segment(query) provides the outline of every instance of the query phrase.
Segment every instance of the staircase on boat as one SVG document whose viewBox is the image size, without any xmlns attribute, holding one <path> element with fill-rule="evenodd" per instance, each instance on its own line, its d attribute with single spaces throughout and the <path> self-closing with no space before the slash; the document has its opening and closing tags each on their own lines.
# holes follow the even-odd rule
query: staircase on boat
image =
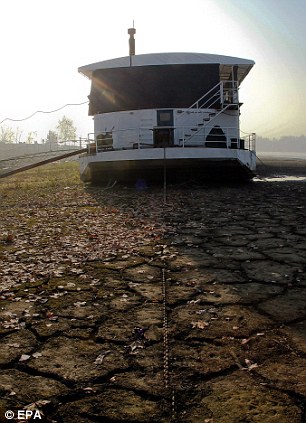
<svg viewBox="0 0 306 423">
<path fill-rule="evenodd" d="M 237 116 L 236 125 L 237 139 L 238 141 L 239 127 L 239 122 L 240 106 L 238 94 L 238 83 L 235 81 L 221 81 L 197 100 L 187 109 L 181 112 L 176 121 L 176 125 L 181 128 L 180 134 L 178 139 L 180 144 L 184 146 L 187 142 L 189 145 L 201 135 L 206 136 L 209 134 L 207 127 L 211 129 L 214 122 L 218 117 L 228 110 L 235 111 L 234 116 Z M 186 117 L 192 113 L 196 113 L 196 123 L 193 127 L 184 126 L 184 120 L 187 121 Z"/>
</svg>

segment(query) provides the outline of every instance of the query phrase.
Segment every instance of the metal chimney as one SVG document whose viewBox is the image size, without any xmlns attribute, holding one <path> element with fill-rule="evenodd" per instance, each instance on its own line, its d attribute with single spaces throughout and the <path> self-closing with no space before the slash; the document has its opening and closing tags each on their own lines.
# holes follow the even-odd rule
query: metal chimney
<svg viewBox="0 0 306 423">
<path fill-rule="evenodd" d="M 133 27 L 128 29 L 128 34 L 130 35 L 129 42 L 129 55 L 131 56 L 135 55 L 135 41 L 134 36 L 136 32 L 136 29 Z"/>
</svg>

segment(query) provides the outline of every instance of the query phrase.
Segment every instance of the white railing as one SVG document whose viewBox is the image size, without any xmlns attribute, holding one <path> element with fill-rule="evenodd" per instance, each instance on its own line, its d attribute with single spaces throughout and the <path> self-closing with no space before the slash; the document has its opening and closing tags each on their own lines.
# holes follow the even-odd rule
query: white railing
<svg viewBox="0 0 306 423">
<path fill-rule="evenodd" d="M 144 148 L 153 147 L 153 128 L 138 127 L 140 128 L 129 128 L 88 134 L 88 150 L 91 154 L 93 153 L 110 150 L 118 150 L 133 149 Z M 124 145 L 120 144 L 120 138 L 122 138 L 122 134 L 124 137 Z M 114 139 L 116 145 L 114 147 Z"/>
<path fill-rule="evenodd" d="M 256 133 L 253 133 L 249 134 L 243 133 L 243 139 L 245 140 L 245 144 L 249 147 L 247 149 L 254 152 L 256 151 Z"/>
<path fill-rule="evenodd" d="M 191 113 L 196 113 L 195 125 L 192 129 L 191 133 L 186 132 L 180 136 L 186 141 L 193 139 L 199 134 L 203 134 L 203 128 L 211 126 L 212 122 L 225 112 L 225 110 L 229 109 L 233 106 L 235 106 L 238 116 L 240 107 L 239 103 L 238 86 L 238 81 L 221 81 L 212 88 L 178 116 L 176 121 L 182 121 L 184 116 L 189 120 L 188 115 Z M 236 133 L 240 131 L 237 126 Z"/>
<path fill-rule="evenodd" d="M 249 134 L 244 133 L 237 137 L 237 127 L 222 127 L 222 134 L 215 134 L 211 133 L 212 127 L 202 127 L 200 132 L 194 134 L 191 138 L 183 135 L 194 129 L 194 126 L 178 126 L 173 128 L 173 142 L 166 143 L 165 147 L 179 147 L 183 148 L 192 147 L 205 147 L 223 145 L 219 148 L 241 149 L 255 151 L 255 143 L 256 137 L 255 133 Z M 87 142 L 88 154 L 94 154 L 108 151 L 137 149 L 154 148 L 158 147 L 154 143 L 154 132 L 153 128 L 132 128 L 109 131 L 110 132 L 89 133 Z M 120 138 L 124 138 L 124 145 L 120 142 Z"/>
<path fill-rule="evenodd" d="M 238 149 L 242 149 L 246 150 L 255 151 L 256 145 L 256 134 L 254 133 L 248 134 L 244 133 L 237 137 L 237 127 L 222 127 L 223 134 L 215 134 L 211 133 L 212 127 L 201 127 L 201 133 L 197 132 L 190 137 L 188 133 L 194 128 L 189 126 L 190 127 L 179 127 L 175 129 L 179 132 L 177 138 L 179 140 L 177 146 L 184 147 L 199 146 L 206 147 L 210 144 L 216 144 L 224 143 L 224 148 Z M 188 135 L 184 137 L 187 132 Z"/>
<path fill-rule="evenodd" d="M 231 105 L 239 105 L 238 86 L 238 81 L 221 81 L 212 88 L 202 96 L 186 109 L 180 113 L 176 120 L 181 119 L 192 111 L 198 112 L 204 109 L 216 109 L 220 111 L 215 113 L 213 112 L 207 114 L 214 115 L 209 120 L 213 120 L 223 111 Z"/>
</svg>

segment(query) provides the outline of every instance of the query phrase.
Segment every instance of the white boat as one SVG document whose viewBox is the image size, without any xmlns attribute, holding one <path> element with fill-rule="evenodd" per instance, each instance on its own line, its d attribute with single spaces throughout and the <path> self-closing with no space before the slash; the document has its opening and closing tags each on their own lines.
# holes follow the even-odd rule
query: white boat
<svg viewBox="0 0 306 423">
<path fill-rule="evenodd" d="M 105 182 L 112 180 L 134 182 L 138 179 L 162 181 L 166 172 L 168 181 L 197 180 L 207 177 L 221 179 L 232 177 L 251 178 L 255 175 L 256 162 L 255 145 L 255 133 L 240 135 L 240 116 L 239 87 L 253 66 L 254 61 L 235 57 L 198 53 L 157 53 L 153 54 L 130 55 L 80 67 L 78 71 L 91 80 L 91 91 L 89 97 L 89 114 L 94 118 L 94 133 L 89 134 L 88 152 L 80 158 L 81 177 L 84 181 Z"/>
</svg>

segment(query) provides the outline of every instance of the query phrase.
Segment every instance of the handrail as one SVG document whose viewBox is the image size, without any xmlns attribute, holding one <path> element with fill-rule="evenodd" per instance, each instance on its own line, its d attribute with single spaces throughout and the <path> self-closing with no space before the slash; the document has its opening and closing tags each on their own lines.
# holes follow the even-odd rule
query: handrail
<svg viewBox="0 0 306 423">
<path fill-rule="evenodd" d="M 227 109 L 231 106 L 237 106 L 239 110 L 238 81 L 221 81 L 205 94 L 195 102 L 179 116 L 177 117 L 177 121 L 178 120 L 196 106 L 197 113 L 203 109 L 211 109 L 218 110 L 218 112 L 208 112 L 208 118 L 204 119 L 199 123 L 199 115 L 197 115 L 196 127 L 199 129 L 193 128 L 193 133 L 188 136 L 188 139 L 194 138 L 197 134 L 201 132 L 204 127 L 211 125 L 211 122 L 219 116 Z M 220 102 L 221 109 L 216 108 L 218 107 L 213 108 L 213 104 L 214 106 L 217 100 Z M 203 102 L 201 101 L 209 95 L 213 90 L 213 94 Z M 217 87 L 219 87 L 218 91 L 214 92 Z"/>
<path fill-rule="evenodd" d="M 117 133 L 130 133 L 134 138 L 127 144 L 123 147 L 117 147 L 112 144 L 99 145 L 97 141 L 97 135 L 104 133 L 109 133 L 109 131 L 101 131 L 97 133 L 88 133 L 88 154 L 95 154 L 99 152 L 113 150 L 123 150 L 149 148 L 154 148 L 153 133 L 153 128 L 145 127 L 135 128 L 120 129 L 111 131 L 111 137 L 103 139 L 106 140 L 113 140 Z M 195 133 L 192 137 L 186 138 L 183 136 L 195 126 L 190 125 L 186 126 L 178 126 L 172 127 L 176 134 L 174 147 L 181 147 L 200 146 L 205 147 L 206 139 L 210 132 L 211 127 L 202 126 L 200 130 Z M 222 127 L 222 129 L 226 138 L 226 142 L 227 148 L 231 148 L 232 139 L 237 139 L 237 144 L 241 144 L 244 139 L 244 149 L 246 150 L 255 151 L 256 133 L 246 134 L 244 133 L 240 135 L 238 139 L 234 132 L 237 131 L 237 127 Z M 141 141 L 140 136 L 140 132 L 144 130 L 150 132 L 150 139 L 148 139 L 144 142 Z M 182 140 L 180 135 L 180 134 L 182 134 Z M 220 142 L 217 139 L 216 142 Z"/>
<path fill-rule="evenodd" d="M 196 105 L 201 101 L 209 94 L 218 87 L 220 87 L 222 83 L 223 86 L 223 81 L 221 81 L 213 87 L 207 92 L 198 99 L 190 106 L 176 118 L 179 119 L 189 111 L 190 109 L 195 108 Z M 197 109 L 199 108 L 197 107 L 196 107 Z"/>
<path fill-rule="evenodd" d="M 231 104 L 227 104 L 225 107 L 212 117 L 210 119 L 208 123 L 211 124 L 211 122 L 224 112 L 227 108 L 231 106 Z M 187 139 L 188 140 L 194 137 L 195 136 L 204 129 L 204 131 L 206 127 L 205 125 L 203 126 L 199 126 L 197 130 L 192 133 Z M 194 128 L 194 127 L 195 126 L 191 127 Z M 236 127 L 235 129 L 237 129 Z"/>
<path fill-rule="evenodd" d="M 234 94 L 238 91 L 238 81 L 221 81 L 213 87 L 198 99 L 190 106 L 180 114 L 177 118 L 177 120 L 180 119 L 192 109 L 196 108 L 197 110 L 206 108 L 210 109 L 219 98 L 220 100 L 220 104 L 224 105 L 226 94 L 231 93 L 232 100 L 234 98 Z M 236 100 L 228 103 L 234 104 L 238 104 L 238 95 Z M 205 97 L 208 97 L 206 101 L 202 102 Z M 214 92 L 218 87 L 218 91 Z"/>
<path fill-rule="evenodd" d="M 238 129 L 235 127 L 222 127 L 222 130 L 226 139 L 227 148 L 231 148 L 232 141 L 236 139 L 236 143 L 240 145 L 244 144 L 244 149 L 246 150 L 255 151 L 256 135 L 255 133 L 247 134 L 246 133 L 242 134 L 237 138 L 235 131 Z M 207 136 L 209 135 L 213 136 L 215 135 L 210 133 L 211 127 L 208 128 L 202 127 L 203 132 L 201 134 L 197 133 L 191 137 L 185 138 L 184 135 L 191 127 L 182 126 L 184 127 L 178 127 L 175 129 L 179 130 L 182 135 L 182 139 L 180 136 L 178 138 L 181 142 L 180 146 L 185 147 L 193 146 L 195 144 L 202 144 L 204 145 L 207 141 Z M 220 134 L 215 134 L 216 138 L 218 138 Z M 209 140 L 209 142 L 214 142 L 214 140 Z M 220 142 L 217 139 L 216 142 Z"/>
</svg>

